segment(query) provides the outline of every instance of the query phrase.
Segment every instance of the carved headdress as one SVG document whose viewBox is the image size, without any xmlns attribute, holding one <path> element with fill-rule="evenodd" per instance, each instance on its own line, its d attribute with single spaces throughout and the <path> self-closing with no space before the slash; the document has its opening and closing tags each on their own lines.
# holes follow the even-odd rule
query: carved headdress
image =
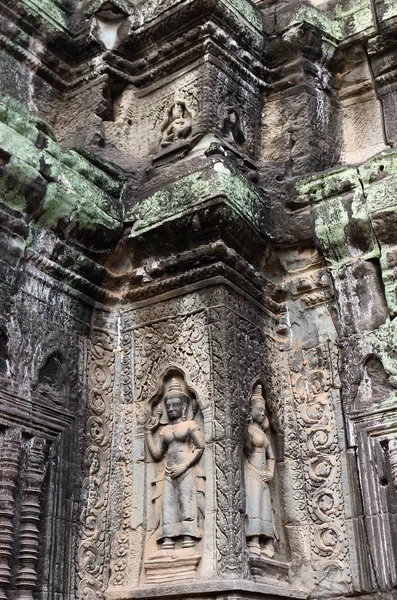
<svg viewBox="0 0 397 600">
<path fill-rule="evenodd" d="M 257 384 L 254 389 L 250 399 L 251 405 L 261 402 L 262 403 L 266 406 L 266 401 L 264 397 L 263 392 L 262 384 Z"/>
<path fill-rule="evenodd" d="M 268 412 L 265 398 L 263 394 L 263 389 L 262 384 L 257 384 L 254 389 L 250 399 L 250 403 L 251 409 L 256 405 L 261 404 L 265 409 L 265 417 L 262 424 L 262 429 L 265 430 L 269 427 L 269 423 Z M 252 412 L 251 416 L 250 420 L 252 420 Z"/>
<path fill-rule="evenodd" d="M 184 391 L 181 382 L 175 377 L 173 377 L 170 383 L 164 396 L 164 403 L 170 398 L 178 398 L 186 404 L 189 402 L 189 397 Z"/>
</svg>

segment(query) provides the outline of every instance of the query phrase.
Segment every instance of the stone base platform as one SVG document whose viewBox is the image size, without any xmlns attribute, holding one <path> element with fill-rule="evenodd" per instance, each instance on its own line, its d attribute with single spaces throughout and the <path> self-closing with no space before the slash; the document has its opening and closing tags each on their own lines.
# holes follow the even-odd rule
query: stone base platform
<svg viewBox="0 0 397 600">
<path fill-rule="evenodd" d="M 197 579 L 197 568 L 201 559 L 201 555 L 193 552 L 191 554 L 177 549 L 172 551 L 164 551 L 160 550 L 150 557 L 144 564 L 147 585 L 151 585 L 165 583 L 180 581 L 187 581 Z"/>
<path fill-rule="evenodd" d="M 218 598 L 226 600 L 305 600 L 310 595 L 308 591 L 296 588 L 283 582 L 264 578 L 259 582 L 236 579 L 232 580 L 222 580 L 216 579 L 204 581 L 197 579 L 191 582 L 183 582 L 165 585 L 149 585 L 135 589 L 121 588 L 108 589 L 105 596 L 106 600 L 130 600 L 134 599 L 161 600 L 168 598 L 177 598 L 185 600 L 214 600 Z"/>
<path fill-rule="evenodd" d="M 265 576 L 276 579 L 276 580 L 288 582 L 289 578 L 289 564 L 287 563 L 281 562 L 262 555 L 258 556 L 251 555 L 249 559 L 249 565 L 251 573 L 258 576 Z"/>
</svg>

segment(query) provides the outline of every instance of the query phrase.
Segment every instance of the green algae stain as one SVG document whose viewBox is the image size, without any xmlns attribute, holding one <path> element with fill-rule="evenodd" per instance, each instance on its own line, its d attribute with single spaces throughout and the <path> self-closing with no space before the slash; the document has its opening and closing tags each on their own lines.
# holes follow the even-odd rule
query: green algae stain
<svg viewBox="0 0 397 600">
<path fill-rule="evenodd" d="M 0 181 L 0 195 L 2 202 L 26 215 L 42 226 L 61 231 L 67 236 L 74 236 L 77 241 L 87 239 L 87 234 L 93 239 L 92 233 L 98 232 L 98 242 L 101 243 L 103 237 L 99 232 L 105 232 L 108 240 L 115 238 L 113 232 L 119 233 L 122 225 L 122 206 L 120 198 L 124 182 L 121 174 L 109 165 L 102 164 L 103 169 L 90 162 L 88 152 L 86 157 L 75 151 L 61 151 L 45 123 L 28 116 L 23 106 L 3 96 L 0 103 L 0 149 L 3 163 Z"/>
<path fill-rule="evenodd" d="M 57 31 L 63 31 L 68 29 L 67 24 L 66 11 L 60 7 L 60 2 L 54 2 L 54 0 L 22 0 L 28 12 L 33 14 L 37 18 L 46 22 L 47 26 L 51 29 Z"/>
<path fill-rule="evenodd" d="M 146 198 L 139 201 L 126 217 L 127 221 L 134 222 L 131 234 L 133 237 L 160 225 L 165 222 L 181 217 L 207 205 L 223 202 L 240 214 L 258 229 L 260 208 L 262 200 L 260 193 L 243 178 L 225 166 L 223 161 L 215 161 L 212 166 L 190 174 L 164 189 L 158 191 Z"/>
<path fill-rule="evenodd" d="M 301 5 L 295 13 L 289 22 L 289 28 L 293 27 L 302 23 L 306 23 L 320 29 L 328 36 L 338 41 L 343 40 L 343 27 L 339 19 L 331 17 L 322 11 L 314 7 L 306 5 Z"/>
</svg>

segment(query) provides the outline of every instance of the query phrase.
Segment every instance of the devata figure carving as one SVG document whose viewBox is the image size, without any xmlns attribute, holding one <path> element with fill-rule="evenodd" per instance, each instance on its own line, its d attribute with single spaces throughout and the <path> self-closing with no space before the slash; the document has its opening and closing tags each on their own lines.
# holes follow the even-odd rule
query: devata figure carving
<svg viewBox="0 0 397 600">
<path fill-rule="evenodd" d="M 222 128 L 222 133 L 225 139 L 236 144 L 237 146 L 242 147 L 245 142 L 245 137 L 241 127 L 239 114 L 237 112 L 232 106 L 227 108 L 226 116 L 223 121 Z"/>
<path fill-rule="evenodd" d="M 204 475 L 201 469 L 197 465 L 204 451 L 204 437 L 199 425 L 194 419 L 187 420 L 186 416 L 190 400 L 177 378 L 173 378 L 164 396 L 164 402 L 168 418 L 169 424 L 162 427 L 156 441 L 152 435 L 160 426 L 159 419 L 161 415 L 160 410 L 157 417 L 150 418 L 146 426 L 146 436 L 149 452 L 156 462 L 166 457 L 165 471 L 151 483 L 157 486 L 154 500 L 161 497 L 161 521 L 156 540 L 162 540 L 162 550 L 173 549 L 177 538 L 182 538 L 182 548 L 194 547 L 196 540 L 201 539 L 202 533 L 199 528 L 199 512 L 204 513 L 203 501 L 204 495 Z"/>
<path fill-rule="evenodd" d="M 187 138 L 191 133 L 192 127 L 192 116 L 184 101 L 176 101 L 167 111 L 165 119 L 161 127 L 161 135 L 159 143 L 160 148 L 166 147 L 171 144 L 179 140 Z"/>
<path fill-rule="evenodd" d="M 251 417 L 245 437 L 246 466 L 245 471 L 246 497 L 246 532 L 247 544 L 251 554 L 258 555 L 262 554 L 270 558 L 274 556 L 274 532 L 269 484 L 274 475 L 275 460 L 272 448 L 265 432 L 269 427 L 269 421 L 267 416 L 265 400 L 263 396 L 261 385 L 256 385 L 251 398 Z"/>
</svg>

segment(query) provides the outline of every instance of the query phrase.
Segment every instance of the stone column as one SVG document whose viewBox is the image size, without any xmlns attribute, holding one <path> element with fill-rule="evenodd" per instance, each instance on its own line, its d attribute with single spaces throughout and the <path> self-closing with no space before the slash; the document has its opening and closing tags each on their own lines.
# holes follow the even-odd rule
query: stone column
<svg viewBox="0 0 397 600">
<path fill-rule="evenodd" d="M 0 442 L 1 461 L 0 466 L 0 571 L 0 600 L 7 600 L 6 589 L 9 584 L 11 572 L 8 563 L 10 557 L 12 553 L 14 525 L 13 524 L 15 506 L 14 497 L 14 492 L 16 487 L 19 468 L 19 464 L 21 445 L 21 431 L 18 429 L 6 429 Z"/>
<path fill-rule="evenodd" d="M 45 473 L 46 443 L 44 439 L 37 437 L 32 437 L 28 444 L 27 455 L 26 473 L 24 483 L 20 513 L 19 563 L 16 580 L 17 593 L 16 598 L 20 600 L 32 600 L 37 581 L 36 565 L 39 552 L 39 526 L 41 510 L 41 498 Z"/>
</svg>

